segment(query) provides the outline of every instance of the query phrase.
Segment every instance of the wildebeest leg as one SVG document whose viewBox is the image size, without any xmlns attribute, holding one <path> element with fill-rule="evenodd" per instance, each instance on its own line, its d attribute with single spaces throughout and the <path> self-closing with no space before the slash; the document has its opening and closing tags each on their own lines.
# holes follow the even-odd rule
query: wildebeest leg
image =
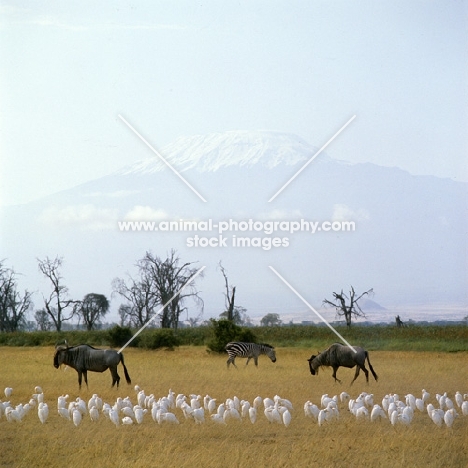
<svg viewBox="0 0 468 468">
<path fill-rule="evenodd" d="M 333 375 L 332 375 L 335 380 L 335 383 L 338 382 L 341 384 L 341 380 L 337 378 L 336 374 L 338 369 L 338 367 L 333 367 Z"/>
<path fill-rule="evenodd" d="M 361 369 L 359 365 L 358 366 L 357 364 L 356 369 L 355 375 L 353 380 L 352 380 L 350 385 L 354 384 L 353 383 L 357 378 L 359 376 L 360 370 Z M 366 370 L 365 372 L 367 372 Z"/>
<path fill-rule="evenodd" d="M 112 386 L 113 388 L 116 383 L 118 389 L 119 385 L 120 378 L 117 371 L 117 366 L 113 367 L 109 367 L 110 371 L 111 371 L 113 383 L 112 381 Z"/>
<path fill-rule="evenodd" d="M 367 369 L 366 368 L 364 364 L 362 368 L 362 369 L 365 374 L 366 378 L 367 385 L 369 382 L 369 377 L 368 379 L 369 373 Z"/>
<path fill-rule="evenodd" d="M 84 378 L 87 388 L 90 388 L 88 387 L 87 374 L 87 370 L 84 370 L 83 373 Z"/>
<path fill-rule="evenodd" d="M 78 374 L 78 378 L 79 388 L 81 391 L 82 379 L 82 371 L 77 370 Z"/>
</svg>

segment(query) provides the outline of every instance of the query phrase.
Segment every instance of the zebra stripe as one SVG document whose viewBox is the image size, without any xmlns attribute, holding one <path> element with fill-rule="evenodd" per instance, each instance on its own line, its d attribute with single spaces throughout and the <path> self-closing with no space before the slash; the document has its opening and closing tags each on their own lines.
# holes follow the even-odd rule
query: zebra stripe
<svg viewBox="0 0 468 468">
<path fill-rule="evenodd" d="M 262 344 L 239 342 L 230 342 L 224 347 L 229 356 L 227 363 L 227 368 L 232 363 L 236 368 L 235 359 L 236 357 L 243 358 L 247 358 L 246 366 L 249 363 L 250 359 L 254 359 L 255 366 L 258 366 L 258 359 L 259 355 L 264 354 L 270 358 L 272 362 L 276 362 L 276 355 L 273 347 L 267 344 Z"/>
</svg>

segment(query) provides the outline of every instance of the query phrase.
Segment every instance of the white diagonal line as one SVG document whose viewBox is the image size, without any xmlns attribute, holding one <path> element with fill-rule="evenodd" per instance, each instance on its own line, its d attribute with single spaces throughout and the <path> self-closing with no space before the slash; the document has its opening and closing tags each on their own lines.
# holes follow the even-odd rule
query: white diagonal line
<svg viewBox="0 0 468 468">
<path fill-rule="evenodd" d="M 312 157 L 276 192 L 268 201 L 269 202 L 273 201 L 300 173 L 328 146 L 356 117 L 356 115 L 354 115 L 318 150 Z"/>
<path fill-rule="evenodd" d="M 176 297 L 182 292 L 184 288 L 192 282 L 207 266 L 202 266 L 197 272 L 193 274 L 186 283 L 166 302 L 151 319 L 142 326 L 132 337 L 117 353 L 121 353 L 140 333 L 167 307 L 172 301 Z"/>
<path fill-rule="evenodd" d="M 138 136 L 164 163 L 194 192 L 203 202 L 208 202 L 177 170 L 157 151 L 138 131 L 125 119 L 122 115 L 118 114 L 118 117 Z"/>
<path fill-rule="evenodd" d="M 291 285 L 271 266 L 268 267 L 290 288 L 309 308 L 311 310 L 338 336 L 353 352 L 357 352 L 347 340 L 329 324 L 327 320 L 307 302 L 305 298 Z"/>
</svg>

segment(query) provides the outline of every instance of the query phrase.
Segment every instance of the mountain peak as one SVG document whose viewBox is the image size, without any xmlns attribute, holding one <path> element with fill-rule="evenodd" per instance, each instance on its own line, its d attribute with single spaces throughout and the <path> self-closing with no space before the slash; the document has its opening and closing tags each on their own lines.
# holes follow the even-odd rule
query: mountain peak
<svg viewBox="0 0 468 468">
<path fill-rule="evenodd" d="M 216 133 L 186 137 L 181 137 L 163 148 L 160 153 L 168 162 L 183 171 L 194 168 L 200 171 L 215 171 L 223 167 L 236 165 L 249 167 L 258 164 L 271 168 L 280 164 L 293 165 L 309 159 L 316 153 L 317 149 L 298 136 L 290 133 L 267 131 L 229 131 L 221 133 Z M 158 172 L 165 168 L 165 164 L 157 157 L 151 157 L 124 168 L 117 172 L 121 174 L 144 174 Z M 324 154 L 319 157 L 329 159 Z"/>
</svg>

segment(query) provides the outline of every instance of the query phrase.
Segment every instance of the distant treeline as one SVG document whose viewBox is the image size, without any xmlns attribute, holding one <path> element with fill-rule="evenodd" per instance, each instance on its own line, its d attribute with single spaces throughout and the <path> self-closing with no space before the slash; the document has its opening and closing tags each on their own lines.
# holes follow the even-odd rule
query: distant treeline
<svg viewBox="0 0 468 468">
<path fill-rule="evenodd" d="M 389 324 L 383 325 L 366 326 L 354 325 L 350 328 L 343 326 L 334 327 L 350 344 L 363 346 L 370 350 L 464 352 L 468 351 L 468 325 L 415 325 L 399 328 Z M 45 331 L 0 333 L 0 346 L 53 346 L 66 340 L 70 346 L 85 343 L 98 347 L 108 347 L 119 348 L 129 340 L 137 330 L 117 326 L 110 329 L 86 331 L 76 330 L 60 332 Z M 277 327 L 251 327 L 243 330 L 245 334 L 241 335 L 259 343 L 267 343 L 276 347 L 296 347 L 307 348 L 314 352 L 319 351 L 334 342 L 341 341 L 328 327 L 312 325 L 290 325 Z M 172 329 L 146 329 L 129 346 L 147 349 L 174 349 L 180 346 L 205 346 L 209 348 L 215 337 L 215 330 L 211 325 L 190 328 Z"/>
</svg>

